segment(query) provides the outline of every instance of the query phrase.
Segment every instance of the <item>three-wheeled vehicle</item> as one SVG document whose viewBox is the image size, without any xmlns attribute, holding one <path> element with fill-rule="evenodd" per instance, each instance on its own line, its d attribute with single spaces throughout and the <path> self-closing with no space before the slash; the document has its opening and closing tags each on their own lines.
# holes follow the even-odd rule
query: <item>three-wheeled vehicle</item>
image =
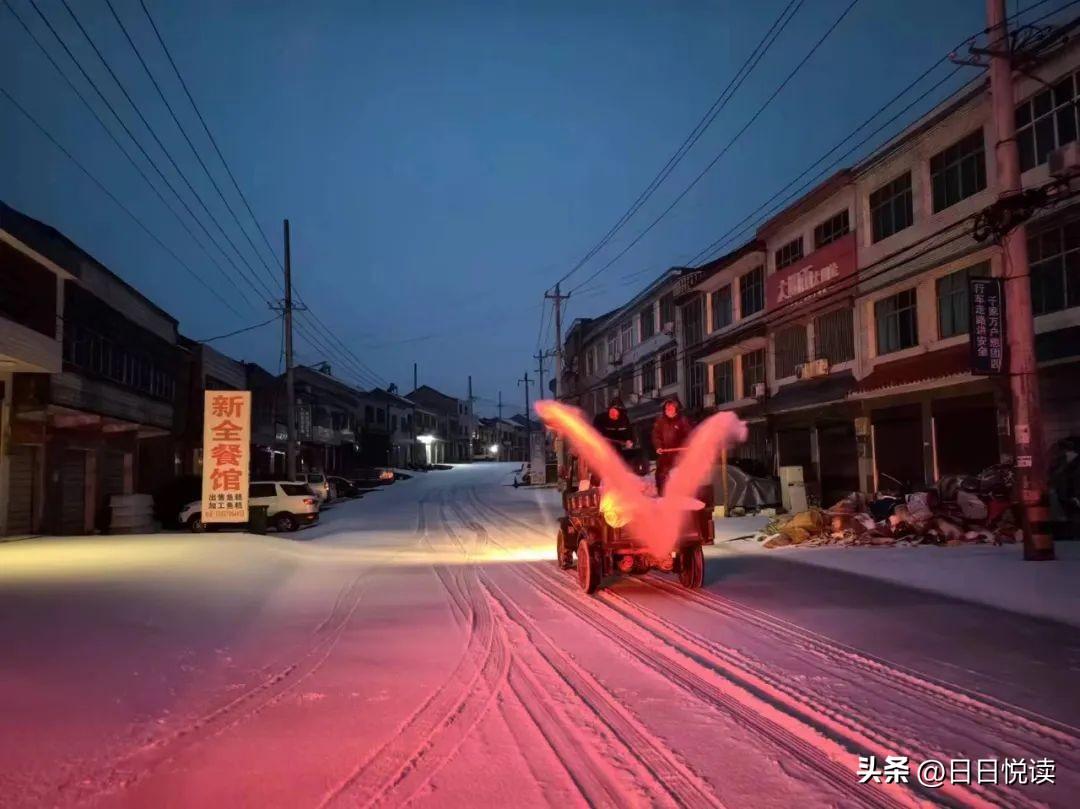
<svg viewBox="0 0 1080 809">
<path fill-rule="evenodd" d="M 636 538 L 632 527 L 619 512 L 614 493 L 606 492 L 602 483 L 579 491 L 567 490 L 563 499 L 564 515 L 560 520 L 557 538 L 557 560 L 562 569 L 576 568 L 579 585 L 585 593 L 592 594 L 597 590 L 602 579 L 616 573 L 642 575 L 653 569 L 676 573 L 684 586 L 692 589 L 702 587 L 704 567 L 703 546 L 714 544 L 713 498 L 711 485 L 699 491 L 700 508 L 687 514 L 680 535 L 672 553 L 659 558 Z M 637 464 L 635 470 L 640 476 L 648 473 L 648 463 Z M 570 474 L 568 484 L 574 479 Z"/>
</svg>

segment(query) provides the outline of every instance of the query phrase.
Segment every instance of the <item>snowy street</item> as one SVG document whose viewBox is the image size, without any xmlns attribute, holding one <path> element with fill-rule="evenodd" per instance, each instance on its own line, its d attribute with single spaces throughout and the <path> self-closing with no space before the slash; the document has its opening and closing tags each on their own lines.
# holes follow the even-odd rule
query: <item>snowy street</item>
<svg viewBox="0 0 1080 809">
<path fill-rule="evenodd" d="M 319 526 L 290 535 L 204 534 L 36 539 L 0 546 L 0 806 L 636 806 L 740 806 L 1074 805 L 1080 786 L 1080 633 L 1074 628 L 780 558 L 708 550 L 704 589 L 687 592 L 670 573 L 617 578 L 591 598 L 553 560 L 559 493 L 511 488 L 512 465 L 489 464 L 426 473 L 327 509 Z M 1054 784 L 1019 783 L 1002 771 L 994 784 L 974 777 L 978 759 L 1053 760 Z M 908 756 L 909 783 L 859 782 L 859 757 Z M 920 786 L 915 767 L 927 760 L 971 760 L 970 783 Z"/>
</svg>

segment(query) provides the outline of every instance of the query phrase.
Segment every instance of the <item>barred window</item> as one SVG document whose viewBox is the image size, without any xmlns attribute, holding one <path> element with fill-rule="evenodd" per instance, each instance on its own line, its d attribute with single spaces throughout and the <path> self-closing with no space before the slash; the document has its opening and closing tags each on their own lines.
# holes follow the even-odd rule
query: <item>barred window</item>
<svg viewBox="0 0 1080 809">
<path fill-rule="evenodd" d="M 766 382 L 765 363 L 765 349 L 758 349 L 741 356 L 743 392 L 743 397 L 748 398 L 754 396 L 754 389 L 757 384 Z"/>
<path fill-rule="evenodd" d="M 656 368 L 656 364 L 654 360 L 648 360 L 642 364 L 642 392 L 645 394 L 650 394 L 655 392 L 657 388 Z"/>
<path fill-rule="evenodd" d="M 1073 75 L 1068 75 L 1050 88 L 1043 90 L 1017 106 L 1015 112 L 1016 135 L 1022 172 L 1046 162 L 1050 152 L 1077 139 L 1077 117 L 1076 90 L 1078 84 Z"/>
<path fill-rule="evenodd" d="M 913 210 L 911 174 L 907 172 L 868 195 L 872 229 L 872 239 L 875 243 L 913 225 Z"/>
<path fill-rule="evenodd" d="M 618 331 L 612 331 L 607 336 L 607 355 L 609 364 L 613 364 L 619 353 Z"/>
<path fill-rule="evenodd" d="M 814 342 L 815 358 L 826 358 L 831 366 L 853 360 L 855 356 L 853 326 L 853 310 L 849 308 L 836 310 L 819 316 L 814 320 Z"/>
<path fill-rule="evenodd" d="M 937 213 L 986 188 L 985 152 L 983 130 L 980 128 L 931 158 L 930 164 L 933 204 L 933 211 Z"/>
<path fill-rule="evenodd" d="M 704 395 L 706 384 L 706 367 L 702 363 L 689 360 L 688 365 L 689 389 L 689 408 L 693 410 L 700 410 L 704 405 Z"/>
<path fill-rule="evenodd" d="M 74 321 L 67 321 L 64 326 L 62 357 L 65 362 L 85 372 L 133 389 L 152 397 L 171 401 L 175 392 L 175 379 L 169 371 L 156 364 L 151 357 L 131 351 L 124 345 L 119 344 Z"/>
<path fill-rule="evenodd" d="M 687 304 L 682 307 L 682 314 L 684 338 L 687 346 L 693 346 L 701 342 L 704 338 L 704 295 L 697 295 Z"/>
<path fill-rule="evenodd" d="M 775 265 L 777 270 L 783 269 L 799 260 L 803 257 L 803 238 L 800 236 L 784 245 L 775 251 Z"/>
<path fill-rule="evenodd" d="M 655 335 L 656 331 L 656 314 L 654 305 L 650 304 L 641 311 L 641 340 L 644 341 Z"/>
<path fill-rule="evenodd" d="M 1080 306 L 1080 219 L 1030 236 L 1028 240 L 1031 292 L 1033 314 L 1037 316 L 1070 308 Z"/>
<path fill-rule="evenodd" d="M 846 209 L 816 226 L 814 231 L 815 249 L 818 249 L 837 240 L 848 233 L 850 229 L 848 209 Z"/>
<path fill-rule="evenodd" d="M 740 277 L 739 281 L 740 293 L 740 318 L 744 318 L 759 311 L 764 308 L 764 267 L 759 267 Z"/>
<path fill-rule="evenodd" d="M 915 289 L 908 289 L 875 303 L 875 315 L 877 338 L 877 355 L 883 355 L 918 345 L 917 310 L 917 298 Z"/>
<path fill-rule="evenodd" d="M 734 401 L 734 363 L 732 359 L 713 365 L 713 376 L 715 403 L 718 405 L 729 402 Z"/>
<path fill-rule="evenodd" d="M 711 330 L 715 331 L 730 325 L 733 319 L 732 293 L 730 284 L 711 293 L 711 303 L 712 315 Z"/>
<path fill-rule="evenodd" d="M 633 333 L 633 324 L 632 319 L 624 322 L 620 328 L 620 349 L 622 353 L 626 353 L 630 351 L 634 344 Z"/>
<path fill-rule="evenodd" d="M 676 384 L 678 380 L 677 363 L 677 353 L 673 350 L 664 354 L 661 358 L 661 386 L 666 387 Z"/>
<path fill-rule="evenodd" d="M 794 325 L 777 332 L 774 339 L 774 372 L 776 379 L 782 379 L 796 375 L 796 366 L 807 361 L 807 337 L 805 325 Z"/>
</svg>

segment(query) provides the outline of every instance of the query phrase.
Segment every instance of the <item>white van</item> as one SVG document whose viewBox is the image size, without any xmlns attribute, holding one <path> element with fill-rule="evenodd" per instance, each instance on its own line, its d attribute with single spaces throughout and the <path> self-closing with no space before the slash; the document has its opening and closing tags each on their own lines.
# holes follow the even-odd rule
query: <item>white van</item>
<svg viewBox="0 0 1080 809">
<path fill-rule="evenodd" d="M 314 492 L 319 499 L 320 503 L 325 503 L 331 499 L 331 494 L 329 482 L 326 475 L 320 472 L 311 472 L 307 473 L 298 473 L 295 480 L 307 483 L 312 492 Z"/>
</svg>

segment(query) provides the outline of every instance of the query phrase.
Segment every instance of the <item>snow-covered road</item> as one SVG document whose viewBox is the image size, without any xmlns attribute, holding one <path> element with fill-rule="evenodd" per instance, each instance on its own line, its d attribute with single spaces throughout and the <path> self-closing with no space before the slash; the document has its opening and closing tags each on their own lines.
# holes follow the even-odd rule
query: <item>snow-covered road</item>
<svg viewBox="0 0 1080 809">
<path fill-rule="evenodd" d="M 1073 805 L 1080 788 L 1080 640 L 1071 628 L 842 573 L 766 558 L 709 552 L 704 590 L 689 593 L 664 574 L 622 579 L 589 598 L 552 562 L 558 493 L 510 488 L 506 464 L 428 473 L 327 510 L 320 525 L 294 536 L 225 534 L 43 539 L 0 546 L 0 806 L 625 806 L 742 806 Z M 1055 784 L 1018 784 L 1006 769 L 996 780 L 976 777 L 977 760 L 1051 759 Z M 908 756 L 909 783 L 858 783 L 859 756 Z M 970 782 L 920 787 L 915 768 L 927 759 L 972 761 Z"/>
</svg>

